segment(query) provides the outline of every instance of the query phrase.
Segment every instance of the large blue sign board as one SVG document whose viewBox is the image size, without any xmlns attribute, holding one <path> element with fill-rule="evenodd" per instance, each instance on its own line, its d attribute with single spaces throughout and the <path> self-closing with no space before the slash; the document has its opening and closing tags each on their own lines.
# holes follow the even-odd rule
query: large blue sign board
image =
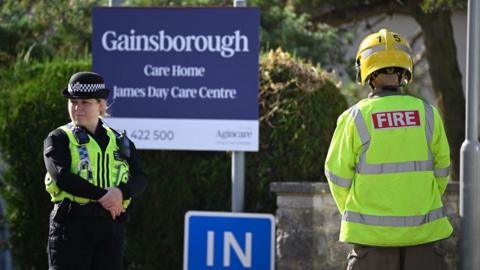
<svg viewBox="0 0 480 270">
<path fill-rule="evenodd" d="M 106 84 L 112 91 L 109 99 L 111 118 L 106 121 L 114 127 L 126 129 L 138 148 L 151 149 L 221 150 L 258 151 L 258 100 L 259 8 L 95 8 L 93 12 L 93 35 L 92 40 L 93 70 L 101 74 L 106 80 Z"/>
<path fill-rule="evenodd" d="M 274 235 L 275 231 L 274 218 L 271 214 L 250 214 L 244 213 L 210 212 L 189 211 L 185 217 L 184 250 L 184 270 L 207 270 L 225 269 L 238 270 L 242 269 L 259 270 L 274 270 Z"/>
</svg>

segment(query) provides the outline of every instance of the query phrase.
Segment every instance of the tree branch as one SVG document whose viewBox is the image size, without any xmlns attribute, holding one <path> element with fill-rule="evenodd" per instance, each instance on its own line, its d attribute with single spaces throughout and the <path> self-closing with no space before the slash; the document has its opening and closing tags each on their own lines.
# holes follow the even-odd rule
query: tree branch
<svg viewBox="0 0 480 270">
<path fill-rule="evenodd" d="M 419 28 L 414 35 L 410 38 L 410 42 L 409 43 L 412 48 L 416 45 L 417 41 L 422 37 L 423 37 L 423 32 L 421 28 Z"/>
<path fill-rule="evenodd" d="M 332 6 L 326 8 L 320 11 L 312 16 L 312 20 L 326 23 L 332 26 L 338 26 L 344 24 L 362 20 L 368 18 L 376 16 L 382 14 L 401 14 L 406 15 L 410 14 L 411 10 L 410 5 L 406 4 L 401 4 L 397 2 L 393 1 L 389 1 L 381 5 L 377 3 L 368 5 L 362 4 L 355 5 L 350 7 Z"/>
<path fill-rule="evenodd" d="M 374 17 L 375 20 L 372 22 L 371 23 L 370 18 L 365 18 L 361 21 L 366 25 L 364 25 L 363 30 L 370 32 L 373 32 L 377 27 L 377 26 L 382 24 L 388 16 L 389 15 L 384 14 L 377 17 Z"/>
<path fill-rule="evenodd" d="M 416 66 L 425 59 L 426 55 L 426 48 L 423 46 L 418 53 L 415 54 L 413 58 L 414 64 L 414 66 Z"/>
</svg>

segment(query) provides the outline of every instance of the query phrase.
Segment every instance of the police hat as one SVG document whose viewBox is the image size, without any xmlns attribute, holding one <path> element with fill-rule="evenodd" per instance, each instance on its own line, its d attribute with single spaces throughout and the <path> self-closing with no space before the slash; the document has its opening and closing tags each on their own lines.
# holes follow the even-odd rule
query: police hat
<svg viewBox="0 0 480 270">
<path fill-rule="evenodd" d="M 62 92 L 63 96 L 67 98 L 74 99 L 99 99 L 97 98 L 105 99 L 108 97 L 110 90 L 106 88 L 103 78 L 99 74 L 92 72 L 79 72 L 72 75 L 69 81 L 68 85 Z"/>
</svg>

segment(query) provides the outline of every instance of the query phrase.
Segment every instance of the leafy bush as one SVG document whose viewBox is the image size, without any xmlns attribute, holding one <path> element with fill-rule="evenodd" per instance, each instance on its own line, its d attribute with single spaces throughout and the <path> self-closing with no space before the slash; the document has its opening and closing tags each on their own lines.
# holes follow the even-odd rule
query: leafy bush
<svg viewBox="0 0 480 270">
<path fill-rule="evenodd" d="M 66 110 L 66 101 L 60 94 L 60 90 L 64 88 L 69 77 L 74 72 L 88 68 L 90 64 L 85 60 L 76 61 L 72 60 L 55 60 L 47 63 L 26 63 L 20 60 L 12 67 L 5 68 L 0 71 L 0 138 L 1 157 L 7 165 L 7 170 L 2 176 L 0 188 L 1 195 L 7 204 L 5 217 L 10 228 L 10 242 L 12 254 L 18 269 L 46 269 L 46 244 L 48 228 L 48 213 L 51 208 L 48 194 L 44 191 L 43 182 L 45 171 L 43 160 L 43 141 L 49 131 L 68 121 L 68 114 Z"/>
<path fill-rule="evenodd" d="M 246 202 L 248 209 L 258 211 L 268 211 L 273 213 L 275 208 L 274 199 L 268 188 L 270 181 L 325 181 L 323 168 L 331 137 L 335 128 L 337 116 L 346 109 L 347 105 L 345 99 L 340 93 L 329 74 L 309 64 L 293 58 L 290 54 L 278 49 L 263 56 L 261 60 L 260 89 L 259 101 L 260 105 L 260 152 L 247 155 L 248 163 Z"/>
<path fill-rule="evenodd" d="M 60 92 L 73 72 L 90 69 L 89 59 L 77 60 L 55 60 L 48 62 L 25 63 L 20 61 L 13 66 L 0 70 L 0 148 L 2 157 L 8 166 L 1 180 L 0 192 L 7 203 L 6 218 L 11 231 L 10 245 L 17 269 L 45 269 L 47 261 L 45 249 L 47 237 L 48 215 L 51 205 L 43 186 L 44 167 L 42 155 L 43 140 L 50 130 L 69 121 L 65 101 Z M 278 50 L 262 56 L 260 71 L 260 152 L 246 154 L 246 211 L 273 213 L 275 207 L 273 196 L 269 191 L 269 183 L 273 181 L 323 181 L 323 165 L 330 139 L 334 129 L 337 116 L 346 108 L 346 102 L 328 75 L 312 65 L 293 58 L 287 53 Z M 219 152 L 165 151 L 139 151 L 149 180 L 146 192 L 134 204 L 128 225 L 126 263 L 129 269 L 180 269 L 182 264 L 184 214 L 189 210 L 230 211 L 230 154 Z"/>
</svg>

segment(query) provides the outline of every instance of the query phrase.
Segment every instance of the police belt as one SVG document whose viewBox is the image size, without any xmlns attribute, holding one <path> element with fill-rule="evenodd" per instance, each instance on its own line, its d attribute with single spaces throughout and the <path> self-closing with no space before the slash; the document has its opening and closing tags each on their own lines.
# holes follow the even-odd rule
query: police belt
<svg viewBox="0 0 480 270">
<path fill-rule="evenodd" d="M 73 216 L 84 216 L 97 217 L 113 219 L 109 211 L 105 210 L 98 202 L 94 202 L 85 204 L 79 204 L 75 202 L 69 202 L 68 213 L 68 215 Z M 56 208 L 60 207 L 60 203 L 57 203 L 53 206 Z"/>
</svg>

